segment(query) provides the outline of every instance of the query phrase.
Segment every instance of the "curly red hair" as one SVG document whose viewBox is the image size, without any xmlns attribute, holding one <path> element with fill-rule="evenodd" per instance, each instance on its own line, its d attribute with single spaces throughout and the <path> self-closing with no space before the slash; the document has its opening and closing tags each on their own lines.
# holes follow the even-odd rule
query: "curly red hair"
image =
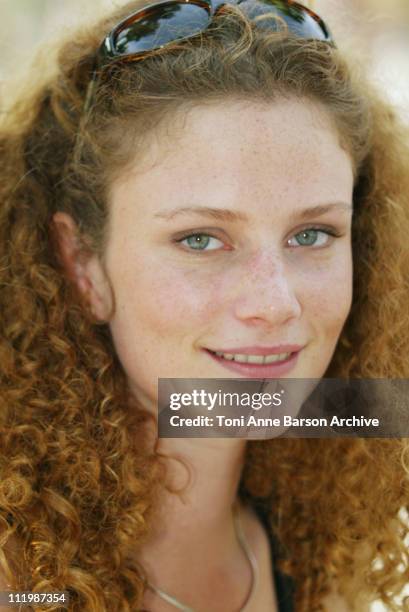
<svg viewBox="0 0 409 612">
<path fill-rule="evenodd" d="M 88 121 L 83 121 L 82 108 L 96 49 L 104 36 L 118 20 L 141 4 L 133 2 L 62 44 L 50 75 L 39 63 L 25 90 L 3 116 L 0 131 L 0 284 L 1 339 L 0 349 L 0 564 L 13 589 L 69 590 L 71 598 L 70 609 L 93 612 L 139 610 L 144 592 L 143 568 L 128 556 L 149 537 L 163 481 L 163 467 L 157 455 L 149 450 L 144 433 L 145 416 L 127 392 L 125 377 L 107 326 L 96 322 L 65 274 L 50 229 L 50 219 L 57 210 L 68 212 L 80 227 L 84 248 L 103 254 L 108 216 L 106 193 L 111 181 L 154 129 L 184 105 L 234 98 L 273 101 L 280 96 L 305 96 L 327 107 L 354 162 L 355 174 L 353 237 L 354 289 L 353 306 L 325 376 L 359 378 L 403 378 L 409 375 L 409 313 L 408 306 L 409 252 L 406 246 L 409 233 L 409 133 L 390 108 L 338 51 L 322 43 L 301 41 L 285 34 L 256 31 L 236 7 L 230 6 L 201 37 L 171 45 L 134 66 L 118 64 L 109 69 L 99 86 Z M 334 578 L 353 609 L 356 589 L 382 601 L 392 610 L 403 609 L 394 599 L 409 580 L 407 537 L 408 523 L 403 512 L 409 508 L 409 442 L 405 439 L 279 439 L 249 443 L 241 485 L 242 495 L 263 499 L 271 510 L 271 525 L 284 551 L 279 566 L 296 580 L 296 610 L 312 612 L 322 610 L 322 600 Z"/>
</svg>

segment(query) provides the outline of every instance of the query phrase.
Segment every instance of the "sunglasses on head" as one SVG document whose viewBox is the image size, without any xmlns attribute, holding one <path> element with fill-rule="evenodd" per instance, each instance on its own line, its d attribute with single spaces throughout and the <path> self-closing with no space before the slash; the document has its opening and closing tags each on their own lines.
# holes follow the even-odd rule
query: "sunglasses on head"
<svg viewBox="0 0 409 612">
<path fill-rule="evenodd" d="M 95 67 L 87 93 L 84 108 L 85 114 L 89 110 L 95 90 L 98 73 L 109 64 L 120 61 L 127 62 L 141 60 L 146 52 L 161 49 L 169 43 L 191 38 L 208 29 L 214 15 L 220 11 L 224 5 L 236 5 L 254 22 L 263 29 L 274 31 L 286 29 L 296 36 L 304 39 L 323 41 L 335 46 L 331 33 L 322 19 L 313 11 L 297 2 L 278 0 L 166 0 L 145 7 L 128 16 L 113 28 L 103 41 L 97 53 Z"/>
</svg>

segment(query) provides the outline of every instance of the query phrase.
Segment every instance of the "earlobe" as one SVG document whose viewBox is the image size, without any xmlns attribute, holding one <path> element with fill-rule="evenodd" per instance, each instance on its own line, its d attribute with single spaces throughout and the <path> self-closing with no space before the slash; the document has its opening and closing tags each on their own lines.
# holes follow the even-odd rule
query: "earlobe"
<svg viewBox="0 0 409 612">
<path fill-rule="evenodd" d="M 53 217 L 50 228 L 57 253 L 57 257 L 63 267 L 67 277 L 74 284 L 89 307 L 93 315 L 100 321 L 108 321 L 112 307 L 111 292 L 105 271 L 98 256 L 86 248 L 80 238 L 77 226 L 72 218 L 68 214 L 61 212 L 56 212 Z"/>
</svg>

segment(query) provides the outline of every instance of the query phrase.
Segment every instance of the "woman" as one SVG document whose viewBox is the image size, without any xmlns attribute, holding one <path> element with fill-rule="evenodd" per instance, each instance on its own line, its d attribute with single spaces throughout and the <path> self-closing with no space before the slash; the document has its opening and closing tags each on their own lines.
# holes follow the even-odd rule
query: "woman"
<svg viewBox="0 0 409 612">
<path fill-rule="evenodd" d="M 390 610 L 407 609 L 393 601 L 409 578 L 403 509 L 408 507 L 408 443 L 403 439 L 275 439 L 271 440 L 156 438 L 157 378 L 323 378 L 405 378 L 408 374 L 408 252 L 404 250 L 409 222 L 408 136 L 391 110 L 347 64 L 320 19 L 293 2 L 227 4 L 222 8 L 174 3 L 134 16 L 143 5 L 132 2 L 90 29 L 78 33 L 60 48 L 56 70 L 49 76 L 31 75 L 29 88 L 4 118 L 1 134 L 2 359 L 0 497 L 3 589 L 69 592 L 69 610 L 134 610 L 265 611 L 366 610 L 369 602 L 380 597 Z M 278 361 L 264 366 L 240 363 L 252 356 L 279 355 Z M 265 6 L 274 15 L 264 19 Z"/>
</svg>

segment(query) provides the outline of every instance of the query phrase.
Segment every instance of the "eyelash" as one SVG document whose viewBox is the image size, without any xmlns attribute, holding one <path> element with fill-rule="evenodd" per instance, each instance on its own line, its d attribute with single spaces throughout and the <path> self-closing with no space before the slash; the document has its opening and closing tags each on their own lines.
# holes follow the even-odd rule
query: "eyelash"
<svg viewBox="0 0 409 612">
<path fill-rule="evenodd" d="M 308 227 L 303 229 L 302 229 L 292 236 L 295 237 L 305 232 L 309 232 L 313 231 L 323 233 L 330 237 L 337 238 L 341 236 L 342 234 L 333 229 L 318 227 Z M 204 236 L 218 240 L 222 243 L 222 240 L 216 236 L 210 233 L 204 231 L 202 232 L 194 232 L 188 233 L 179 238 L 173 241 L 180 245 L 186 239 L 195 237 L 200 236 Z M 212 249 L 196 249 L 186 246 L 187 252 L 198 253 L 209 252 L 213 251 L 217 251 L 221 250 L 220 248 Z M 324 247 L 316 247 L 313 245 L 299 245 L 296 247 L 290 247 L 293 248 L 310 248 L 318 250 L 319 248 L 323 248 L 328 245 L 324 245 Z"/>
</svg>

